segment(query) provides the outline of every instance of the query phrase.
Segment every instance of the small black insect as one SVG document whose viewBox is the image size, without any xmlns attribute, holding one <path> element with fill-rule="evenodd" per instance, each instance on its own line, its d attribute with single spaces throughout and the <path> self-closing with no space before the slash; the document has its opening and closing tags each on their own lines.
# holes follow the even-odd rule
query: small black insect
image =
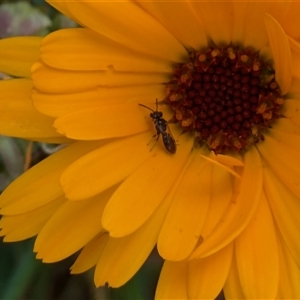
<svg viewBox="0 0 300 300">
<path fill-rule="evenodd" d="M 142 104 L 138 104 L 141 106 L 150 110 L 151 111 L 150 116 L 153 120 L 155 126 L 156 132 L 156 134 L 152 138 L 156 137 L 156 139 L 155 143 L 157 142 L 161 134 L 162 136 L 164 146 L 169 153 L 174 154 L 176 153 L 176 143 L 169 128 L 167 124 L 167 122 L 163 117 L 163 113 L 160 111 L 158 111 L 158 102 L 156 98 L 156 109 L 155 111 L 152 109 Z"/>
</svg>

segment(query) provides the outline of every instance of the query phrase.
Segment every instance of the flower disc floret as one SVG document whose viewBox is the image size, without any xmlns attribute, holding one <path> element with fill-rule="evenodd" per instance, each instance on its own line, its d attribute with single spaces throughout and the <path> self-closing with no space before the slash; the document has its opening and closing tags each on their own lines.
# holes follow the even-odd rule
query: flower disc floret
<svg viewBox="0 0 300 300">
<path fill-rule="evenodd" d="M 197 143 L 204 144 L 217 153 L 221 153 L 231 150 L 239 152 L 246 149 L 251 145 L 263 140 L 263 132 L 277 119 L 281 116 L 281 109 L 283 102 L 279 86 L 275 80 L 275 72 L 271 65 L 261 60 L 258 53 L 250 49 L 242 49 L 233 46 L 221 47 L 210 47 L 204 51 L 190 51 L 187 62 L 176 66 L 172 79 L 167 85 L 167 95 L 166 100 L 174 112 L 173 121 L 178 122 L 182 127 L 184 132 L 193 132 Z"/>
</svg>

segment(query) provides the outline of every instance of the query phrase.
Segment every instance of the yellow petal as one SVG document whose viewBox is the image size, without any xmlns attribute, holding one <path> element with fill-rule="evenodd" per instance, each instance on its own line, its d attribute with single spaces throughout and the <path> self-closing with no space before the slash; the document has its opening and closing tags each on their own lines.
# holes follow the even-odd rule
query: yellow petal
<svg viewBox="0 0 300 300">
<path fill-rule="evenodd" d="M 292 72 L 292 76 L 297 78 L 300 79 L 300 43 L 299 43 L 291 38 L 292 37 L 288 37 L 288 39 L 291 50 Z"/>
<path fill-rule="evenodd" d="M 1 230 L 0 235 L 4 236 L 5 234 L 4 241 L 8 242 L 12 242 L 21 240 L 29 238 L 39 233 L 42 228 L 47 221 L 64 202 L 65 201 L 63 198 L 59 198 L 41 207 L 26 213 L 17 215 L 9 216 L 2 216 L 0 223 Z"/>
<path fill-rule="evenodd" d="M 24 213 L 42 206 L 63 195 L 59 180 L 61 174 L 66 167 L 76 159 L 100 146 L 101 142 L 86 143 L 75 143 L 63 149 L 47 158 L 27 171 L 7 187 L 0 197 L 1 214 L 5 214 L 12 215 Z"/>
<path fill-rule="evenodd" d="M 290 89 L 288 95 L 291 98 L 300 98 L 300 79 L 299 79 L 296 77 L 292 77 L 292 80 Z"/>
<path fill-rule="evenodd" d="M 75 202 L 67 201 L 48 221 L 39 234 L 35 242 L 34 251 L 37 252 L 37 258 L 42 258 L 44 262 L 53 262 L 61 260 L 71 255 L 83 247 L 99 233 L 102 229 L 100 219 L 105 206 L 112 193 L 114 192 L 114 188 L 113 188 L 85 201 Z"/>
<path fill-rule="evenodd" d="M 134 275 L 144 262 L 154 247 L 157 240 L 158 234 L 170 203 L 169 199 L 165 199 L 161 204 L 153 215 L 149 219 L 149 220 L 133 233 L 125 237 L 119 238 L 110 238 L 103 249 L 95 270 L 95 276 L 94 278 L 96 286 L 104 285 L 107 282 L 112 287 L 118 287 L 122 285 L 130 279 Z"/>
<path fill-rule="evenodd" d="M 160 23 L 136 5 L 130 1 L 119 1 L 117 6 L 115 2 L 102 2 L 80 1 L 73 2 L 65 1 L 66 6 L 69 11 L 79 19 L 81 24 L 123 45 L 140 52 L 176 62 L 180 62 L 183 56 L 186 55 L 186 50 Z M 126 17 L 123 16 L 126 11 Z"/>
<path fill-rule="evenodd" d="M 218 162 L 218 158 L 217 155 L 214 154 L 212 150 L 210 153 L 210 157 L 203 155 L 202 156 L 203 158 L 212 163 L 218 166 L 219 167 L 223 168 L 234 176 L 240 179 L 240 175 L 236 172 L 233 170 L 232 165 L 228 166 L 225 162 L 223 163 Z M 228 163 L 230 163 L 234 160 L 229 161 L 228 159 Z M 239 162 L 238 162 L 239 164 L 241 163 Z M 221 160 L 222 162 L 222 157 Z"/>
<path fill-rule="evenodd" d="M 275 5 L 273 1 L 246 1 L 247 5 L 246 11 L 244 17 L 244 39 L 243 43 L 244 47 L 250 47 L 256 49 L 254 50 L 259 50 L 263 49 L 267 46 L 268 40 L 268 36 L 264 22 L 264 15 L 267 13 L 272 14 L 272 7 Z"/>
<path fill-rule="evenodd" d="M 195 13 L 189 2 L 185 0 L 180 2 L 165 2 L 161 1 L 145 2 L 139 2 L 138 5 L 155 17 L 177 38 L 180 42 L 188 48 L 193 48 L 197 50 L 206 46 L 207 46 L 207 39 L 204 27 L 200 20 Z M 178 20 L 184 20 L 184 22 L 178 22 Z"/>
<path fill-rule="evenodd" d="M 41 114 L 33 107 L 31 98 L 30 97 L 32 86 L 32 81 L 27 79 L 15 79 L 11 80 L 4 80 L 0 82 L 1 95 L 0 102 L 0 111 L 1 115 L 0 122 L 0 134 L 16 137 L 25 138 L 33 140 L 48 139 L 54 143 L 62 140 L 62 136 L 56 132 L 52 125 L 53 119 Z M 66 142 L 70 140 L 64 138 Z"/>
<path fill-rule="evenodd" d="M 52 117 L 58 117 L 65 114 L 81 110 L 84 110 L 92 107 L 97 108 L 105 104 L 111 104 L 129 101 L 136 101 L 139 103 L 154 103 L 156 98 L 162 100 L 165 96 L 165 86 L 161 84 L 162 85 L 123 86 L 125 87 L 112 88 L 100 87 L 83 91 L 76 93 L 57 94 L 43 93 L 35 89 L 32 92 L 33 105 L 39 112 Z"/>
<path fill-rule="evenodd" d="M 300 272 L 299 263 L 297 264 L 290 252 L 288 248 L 285 244 L 280 234 L 277 235 L 278 241 L 280 276 L 278 292 L 276 299 L 300 299 L 300 284 L 299 286 L 300 278 Z M 298 254 L 299 257 L 299 251 Z"/>
<path fill-rule="evenodd" d="M 188 295 L 187 284 L 186 279 L 187 281 L 188 269 L 188 261 L 177 262 L 165 261 L 162 269 L 160 275 L 158 283 L 156 290 L 155 298 L 156 300 L 167 299 L 175 299 L 186 300 L 190 299 Z"/>
<path fill-rule="evenodd" d="M 236 251 L 237 266 L 242 289 L 247 299 L 275 299 L 277 293 L 279 278 L 279 263 L 277 243 L 272 215 L 266 198 L 264 193 L 262 193 L 258 208 L 251 221 L 245 229 L 236 239 L 235 247 Z"/>
<path fill-rule="evenodd" d="M 300 127 L 300 101 L 297 99 L 289 99 L 285 101 L 283 111 L 284 116 L 291 120 L 294 123 Z"/>
<path fill-rule="evenodd" d="M 198 154 L 193 157 L 179 184 L 173 200 L 159 236 L 158 243 L 158 250 L 161 256 L 165 259 L 175 261 L 185 259 L 191 253 L 199 239 L 202 227 L 204 223 L 210 202 L 211 190 L 211 185 L 212 165 L 201 158 Z"/>
<path fill-rule="evenodd" d="M 234 44 L 239 44 L 243 43 L 245 36 L 245 18 L 249 15 L 245 12 L 247 11 L 248 2 L 244 1 L 234 1 L 232 2 L 233 10 L 233 22 L 232 35 L 231 39 Z"/>
<path fill-rule="evenodd" d="M 56 31 L 45 38 L 41 48 L 41 59 L 48 65 L 56 68 L 70 70 L 104 70 L 113 69 L 117 71 L 140 72 L 172 72 L 172 66 L 170 61 L 147 56 L 127 48 L 111 40 L 88 29 L 82 28 L 68 29 Z M 60 53 L 59 57 L 56 53 Z"/>
<path fill-rule="evenodd" d="M 209 153 L 214 156 L 216 160 L 217 161 L 221 164 L 223 164 L 230 167 L 235 167 L 235 166 L 239 167 L 243 167 L 244 165 L 244 164 L 241 157 L 238 155 L 235 156 L 231 155 L 221 155 L 223 154 L 214 155 L 214 152 L 212 151 Z"/>
<path fill-rule="evenodd" d="M 275 139 L 281 143 L 294 149 L 295 150 L 300 151 L 300 135 L 299 130 L 300 132 L 300 127 L 295 126 L 293 127 L 291 126 L 287 129 L 290 129 L 292 133 L 286 132 L 287 128 L 287 127 L 282 126 L 284 122 L 280 122 L 276 128 L 280 129 L 278 130 L 274 129 L 275 128 L 270 129 L 268 133 L 270 137 L 274 138 Z M 287 124 L 289 120 L 287 119 L 283 119 L 281 120 L 286 120 L 285 123 Z M 290 122 L 292 126 L 294 124 Z M 279 127 L 281 125 L 283 128 Z M 281 129 L 283 129 L 284 130 L 279 130 Z"/>
<path fill-rule="evenodd" d="M 227 278 L 232 259 L 233 253 L 233 243 L 231 243 L 219 251 L 215 253 L 210 256 L 200 259 L 189 260 L 188 275 L 188 293 L 190 299 L 215 299 L 218 295 L 222 289 Z"/>
<path fill-rule="evenodd" d="M 34 107 L 41 113 L 55 118 L 65 114 L 71 113 L 80 110 L 84 110 L 91 107 L 97 107 L 101 105 L 103 101 L 99 101 L 100 93 L 97 88 L 75 93 L 53 94 L 40 92 L 39 90 L 33 89 L 31 97 L 32 97 Z"/>
<path fill-rule="evenodd" d="M 278 2 L 280 1 L 233 1 L 234 15 L 233 42 L 237 42 L 242 43 L 247 47 L 251 47 L 257 50 L 260 50 L 260 54 L 266 51 L 268 47 L 267 44 L 268 39 L 266 30 L 263 19 L 264 14 L 267 13 L 274 17 L 281 25 L 285 15 L 289 8 L 290 2 L 286 1 Z"/>
<path fill-rule="evenodd" d="M 262 186 L 262 170 L 260 158 L 254 146 L 253 147 L 246 152 L 244 159 L 245 168 L 242 174 L 242 178 L 238 187 L 237 195 L 233 199 L 225 215 L 221 221 L 206 239 L 204 236 L 203 243 L 197 248 L 191 256 L 191 258 L 194 258 L 207 256 L 217 251 L 229 243 L 244 230 L 256 210 L 260 197 Z"/>
<path fill-rule="evenodd" d="M 52 94 L 59 93 L 72 93 L 81 92 L 86 90 L 98 88 L 99 86 L 104 87 L 111 87 L 115 88 L 121 86 L 128 86 L 162 84 L 169 81 L 169 73 L 154 73 L 140 72 L 142 73 L 134 72 L 118 72 L 111 68 L 107 71 L 72 71 L 57 69 L 46 65 L 41 62 L 33 64 L 32 71 L 32 75 L 35 88 L 43 92 Z M 57 84 L 62 82 L 64 84 Z"/>
<path fill-rule="evenodd" d="M 237 268 L 236 258 L 234 254 L 228 275 L 227 280 L 224 286 L 224 289 L 225 299 L 230 300 L 245 299 L 240 282 L 239 276 Z"/>
<path fill-rule="evenodd" d="M 278 22 L 270 15 L 266 14 L 264 18 L 271 48 L 273 56 L 276 73 L 275 71 L 275 78 L 281 89 L 281 92 L 284 96 L 289 90 L 291 85 L 292 71 L 292 63 L 289 42 L 287 37 L 284 31 Z"/>
<path fill-rule="evenodd" d="M 299 198 L 295 197 L 278 179 L 273 173 L 270 169 L 265 167 L 264 170 L 264 189 L 266 193 L 273 215 L 279 230 L 282 235 L 285 242 L 290 252 L 294 259 L 300 267 L 300 259 L 299 255 L 300 251 L 300 234 L 299 230 L 300 226 L 300 221 L 299 217 L 300 205 Z"/>
<path fill-rule="evenodd" d="M 228 44 L 231 42 L 233 23 L 233 17 L 232 19 L 233 12 L 233 8 L 231 2 L 209 2 L 203 1 L 199 2 L 194 0 L 191 4 L 196 14 L 200 18 L 209 37 L 217 45 Z"/>
<path fill-rule="evenodd" d="M 24 77 L 31 78 L 31 68 L 34 62 L 38 61 L 40 56 L 40 46 L 42 41 L 42 37 L 31 37 L 28 36 L 24 37 L 13 37 L 0 40 L 0 71 L 15 76 L 20 77 Z"/>
<path fill-rule="evenodd" d="M 298 28 L 300 27 L 300 22 L 299 17 L 300 11 L 299 2 L 297 1 L 285 1 L 289 4 L 289 8 L 287 12 L 284 16 L 285 17 L 283 22 L 284 28 L 288 34 L 294 38 L 294 39 L 298 39 L 300 36 Z"/>
<path fill-rule="evenodd" d="M 299 152 L 290 147 L 286 146 L 279 141 L 276 140 L 267 134 L 264 135 L 265 141 L 262 143 L 258 143 L 257 147 L 259 151 L 262 156 L 274 173 L 287 188 L 299 198 L 300 198 L 300 182 L 299 171 L 300 167 L 299 165 L 300 161 Z"/>
<path fill-rule="evenodd" d="M 276 121 L 269 130 L 271 136 L 276 137 L 280 136 L 284 136 L 282 135 L 285 134 L 296 136 L 300 136 L 300 127 L 298 126 L 289 119 L 287 118 L 281 118 L 277 120 Z"/>
<path fill-rule="evenodd" d="M 286 17 L 291 7 L 292 1 L 276 1 L 268 0 L 270 1 L 266 1 L 270 4 L 270 6 L 267 12 L 269 14 L 281 24 L 284 26 L 286 25 Z M 256 2 L 260 2 L 259 0 Z M 299 5 L 298 8 L 299 10 Z"/>
<path fill-rule="evenodd" d="M 149 158 L 129 177 L 124 181 L 110 200 L 104 212 L 102 219 L 103 227 L 110 232 L 111 237 L 120 237 L 129 234 L 141 226 L 152 214 L 164 198 L 176 180 L 180 173 L 191 149 L 193 141 L 186 135 L 181 138 L 180 146 L 177 150 L 176 155 L 171 155 L 164 150 L 158 151 L 156 155 Z"/>
<path fill-rule="evenodd" d="M 109 239 L 109 235 L 106 233 L 102 232 L 99 234 L 89 242 L 85 245 L 83 249 L 77 258 L 75 262 L 71 267 L 71 274 L 76 274 L 84 272 L 88 270 L 96 265 L 107 242 Z"/>
<path fill-rule="evenodd" d="M 54 125 L 58 132 L 70 138 L 78 140 L 93 140 L 128 136 L 139 133 L 149 129 L 149 124 L 141 112 L 141 108 L 138 103 L 132 102 L 134 103 L 117 103 L 105 105 L 105 104 L 100 107 L 94 107 L 83 110 L 76 111 L 62 116 L 55 120 Z"/>
<path fill-rule="evenodd" d="M 232 201 L 233 193 L 234 179 L 232 175 L 227 171 L 223 168 L 217 167 L 219 166 L 214 165 L 212 178 L 211 181 L 211 196 L 209 209 L 207 215 L 201 234 L 201 239 L 206 239 L 212 232 L 219 223 L 222 222 L 223 217 L 226 212 Z"/>
<path fill-rule="evenodd" d="M 66 197 L 72 200 L 79 200 L 93 196 L 118 183 L 125 179 L 129 175 L 148 157 L 151 155 L 150 149 L 147 145 L 150 137 L 148 132 L 125 139 L 119 139 L 91 152 L 86 155 L 83 155 L 66 169 L 61 176 L 61 185 L 66 195 Z"/>
</svg>

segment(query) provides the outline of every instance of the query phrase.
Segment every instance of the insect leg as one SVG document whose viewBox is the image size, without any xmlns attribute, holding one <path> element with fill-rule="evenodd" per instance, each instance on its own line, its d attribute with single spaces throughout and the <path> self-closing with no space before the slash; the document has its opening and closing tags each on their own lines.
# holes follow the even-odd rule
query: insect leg
<svg viewBox="0 0 300 300">
<path fill-rule="evenodd" d="M 159 132 L 157 133 L 153 136 L 151 140 L 156 136 L 156 139 L 153 145 L 150 150 L 151 152 L 157 142 L 159 138 L 160 134 Z"/>
</svg>

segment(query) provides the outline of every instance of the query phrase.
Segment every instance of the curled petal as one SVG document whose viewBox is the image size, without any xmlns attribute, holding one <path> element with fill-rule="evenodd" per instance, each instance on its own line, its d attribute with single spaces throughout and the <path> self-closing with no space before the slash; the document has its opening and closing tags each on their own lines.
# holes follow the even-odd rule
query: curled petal
<svg viewBox="0 0 300 300">
<path fill-rule="evenodd" d="M 290 48 L 288 39 L 284 31 L 278 22 L 270 15 L 266 14 L 264 18 L 268 34 L 270 44 L 273 56 L 276 73 L 275 72 L 275 77 L 281 89 L 281 92 L 284 96 L 289 90 L 291 85 L 292 75 L 292 64 Z"/>
</svg>

